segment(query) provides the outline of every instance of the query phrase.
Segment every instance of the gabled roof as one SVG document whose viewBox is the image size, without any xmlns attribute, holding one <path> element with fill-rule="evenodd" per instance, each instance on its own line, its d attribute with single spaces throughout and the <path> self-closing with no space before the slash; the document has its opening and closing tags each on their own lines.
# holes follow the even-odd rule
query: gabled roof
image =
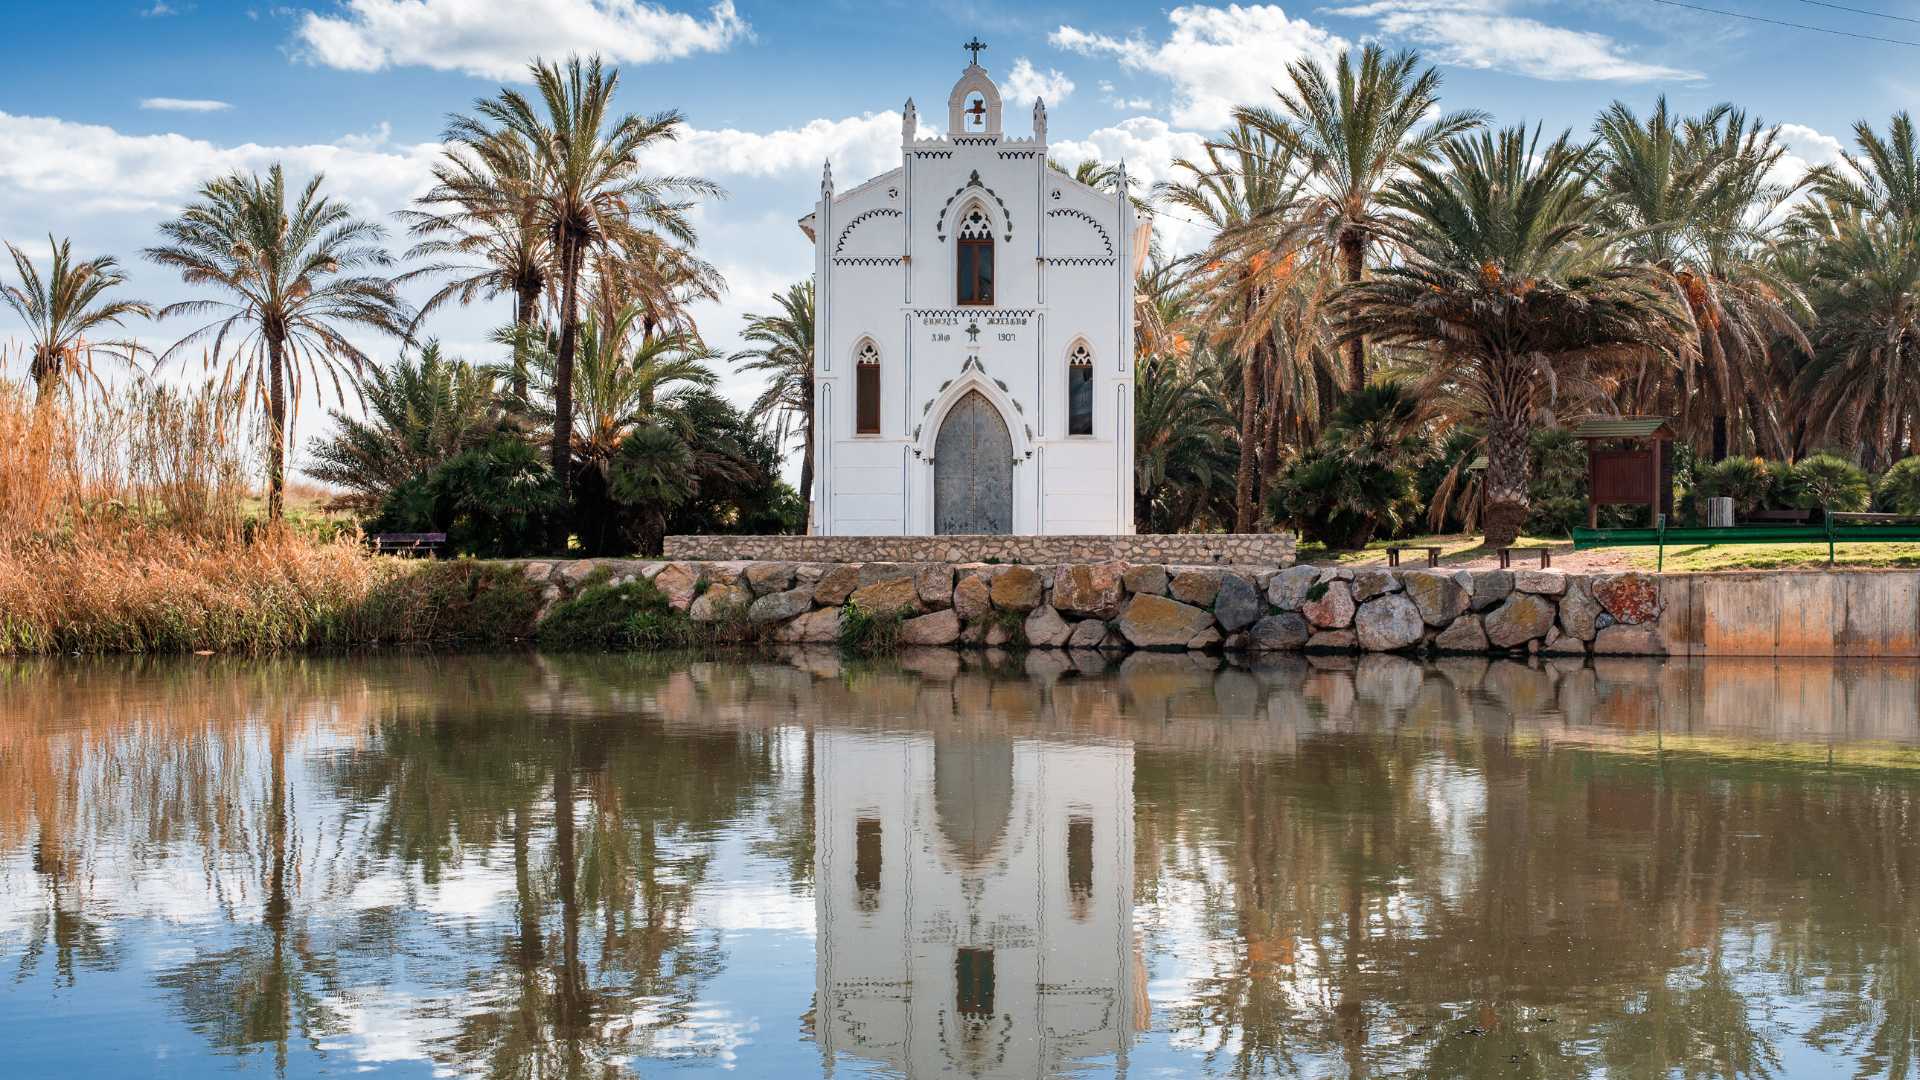
<svg viewBox="0 0 1920 1080">
<path fill-rule="evenodd" d="M 1676 435 L 1668 426 L 1667 417 L 1645 416 L 1641 417 L 1598 417 L 1583 421 L 1573 428 L 1572 433 L 1578 439 L 1634 439 L 1653 438 L 1672 440 Z"/>
</svg>

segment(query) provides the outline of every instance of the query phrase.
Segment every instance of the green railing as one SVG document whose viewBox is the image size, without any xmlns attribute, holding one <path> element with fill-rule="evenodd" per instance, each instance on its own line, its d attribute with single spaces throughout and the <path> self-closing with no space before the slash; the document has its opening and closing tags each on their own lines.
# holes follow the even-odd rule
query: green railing
<svg viewBox="0 0 1920 1080">
<path fill-rule="evenodd" d="M 1664 547 L 1715 546 L 1725 544 L 1827 544 L 1829 551 L 1829 567 L 1835 563 L 1835 547 L 1841 543 L 1866 542 L 1920 542 L 1920 517 L 1903 515 L 1834 513 L 1826 516 L 1824 523 L 1807 525 L 1756 524 L 1727 527 L 1668 527 L 1662 514 L 1654 528 L 1614 529 L 1573 528 L 1575 551 L 1609 547 L 1658 547 L 1657 568 L 1664 569 Z"/>
</svg>

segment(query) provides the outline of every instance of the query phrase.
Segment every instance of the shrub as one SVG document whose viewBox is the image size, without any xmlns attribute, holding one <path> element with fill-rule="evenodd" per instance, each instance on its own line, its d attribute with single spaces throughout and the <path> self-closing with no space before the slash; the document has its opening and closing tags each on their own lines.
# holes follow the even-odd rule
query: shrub
<svg viewBox="0 0 1920 1080">
<path fill-rule="evenodd" d="M 1818 509 L 1829 512 L 1863 512 L 1870 504 L 1871 488 L 1865 472 L 1842 458 L 1831 454 L 1819 453 L 1803 459 L 1792 466 L 1787 478 L 1787 487 L 1790 498 L 1795 505 L 1806 509 Z"/>
<path fill-rule="evenodd" d="M 685 614 L 674 609 L 666 597 L 652 582 L 639 578 L 617 584 L 608 583 L 605 572 L 589 580 L 574 598 L 557 602 L 539 624 L 534 637 L 540 647 L 557 651 L 652 649 L 683 645 L 692 640 L 692 624 Z"/>
<path fill-rule="evenodd" d="M 1418 509 L 1411 471 L 1376 463 L 1357 463 L 1338 452 L 1315 448 L 1289 462 L 1277 476 L 1268 506 L 1275 519 L 1292 522 L 1307 542 L 1319 542 L 1333 549 L 1363 549 L 1384 524 L 1389 533 L 1416 516 Z"/>
<path fill-rule="evenodd" d="M 498 646 L 526 639 L 532 633 L 540 604 L 537 587 L 515 566 L 464 560 L 381 560 L 389 564 L 383 577 L 339 619 L 323 622 L 312 636 L 310 644 L 344 645 L 381 642 L 422 644 L 451 647 Z"/>
<path fill-rule="evenodd" d="M 1880 478 L 1876 490 L 1881 505 L 1892 512 L 1903 514 L 1920 514 L 1920 457 L 1909 457 L 1893 464 Z"/>
<path fill-rule="evenodd" d="M 1777 473 L 1763 459 L 1755 458 L 1729 457 L 1719 462 L 1697 467 L 1693 492 L 1696 501 L 1719 497 L 1731 498 L 1737 513 L 1744 515 L 1774 504 L 1776 500 Z"/>
<path fill-rule="evenodd" d="M 843 606 L 838 628 L 838 643 L 843 650 L 860 655 L 877 655 L 890 654 L 898 649 L 903 616 L 897 612 L 885 613 L 870 612 L 851 602 Z"/>
<path fill-rule="evenodd" d="M 1585 445 L 1567 428 L 1535 430 L 1530 439 L 1531 475 L 1529 486 L 1530 511 L 1523 531 L 1536 536 L 1569 536 L 1573 527 L 1585 522 L 1587 507 L 1587 459 Z"/>
</svg>

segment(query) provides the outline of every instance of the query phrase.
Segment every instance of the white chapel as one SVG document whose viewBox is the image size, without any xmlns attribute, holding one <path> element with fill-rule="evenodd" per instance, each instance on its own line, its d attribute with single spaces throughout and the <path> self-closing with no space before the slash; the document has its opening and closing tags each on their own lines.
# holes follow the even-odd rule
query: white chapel
<svg viewBox="0 0 1920 1080">
<path fill-rule="evenodd" d="M 973 57 L 947 99 L 947 133 L 923 140 L 914 102 L 904 105 L 901 166 L 844 191 L 836 191 L 829 162 L 816 208 L 799 223 L 816 248 L 814 532 L 833 535 L 1026 534 L 1127 534 L 1133 531 L 1132 327 L 1133 283 L 1146 241 L 1128 198 L 1084 185 L 1048 166 L 1045 102 L 1034 102 L 1030 137 L 1011 137 L 1004 132 L 1001 94 L 977 59 L 983 44 L 969 42 Z"/>
</svg>

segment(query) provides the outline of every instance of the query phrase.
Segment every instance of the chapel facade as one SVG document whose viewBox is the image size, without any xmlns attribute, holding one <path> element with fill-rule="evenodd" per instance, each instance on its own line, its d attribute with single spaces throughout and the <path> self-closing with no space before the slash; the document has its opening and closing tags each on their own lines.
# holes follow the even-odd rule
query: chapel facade
<svg viewBox="0 0 1920 1080">
<path fill-rule="evenodd" d="M 827 535 L 1128 534 L 1133 531 L 1133 282 L 1146 241 L 1120 180 L 1116 192 L 1101 192 L 1049 167 L 1045 102 L 1034 102 L 1030 137 L 1004 133 L 1001 94 L 978 60 L 977 40 L 973 58 L 948 96 L 946 134 L 922 139 L 913 100 L 904 105 L 901 166 L 845 191 L 836 191 L 829 162 L 815 210 L 799 222 L 816 251 L 814 533 Z"/>
</svg>

